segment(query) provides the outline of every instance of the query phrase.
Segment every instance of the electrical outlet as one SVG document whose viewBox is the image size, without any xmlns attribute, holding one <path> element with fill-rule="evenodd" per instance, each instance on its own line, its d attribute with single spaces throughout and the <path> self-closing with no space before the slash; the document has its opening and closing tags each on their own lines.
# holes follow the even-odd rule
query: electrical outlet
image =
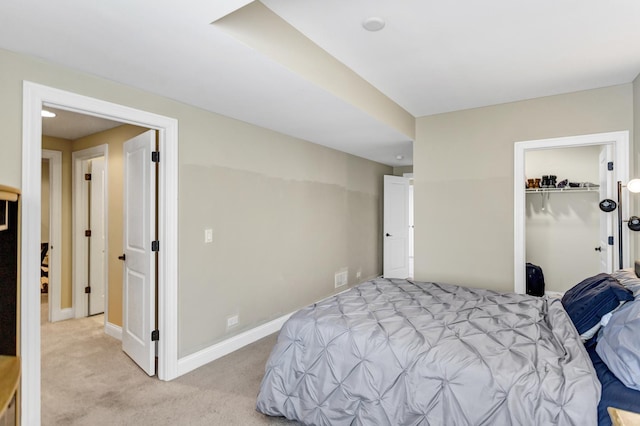
<svg viewBox="0 0 640 426">
<path fill-rule="evenodd" d="M 207 243 L 212 243 L 213 239 L 213 234 L 212 229 L 205 229 L 204 232 L 204 242 Z"/>
<path fill-rule="evenodd" d="M 356 273 L 356 280 L 360 280 L 362 277 L 362 270 L 360 269 L 358 269 Z"/>
<path fill-rule="evenodd" d="M 227 320 L 227 328 L 229 328 L 233 327 L 237 325 L 239 321 L 239 316 L 237 315 L 233 315 L 235 316 L 228 317 Z"/>
</svg>

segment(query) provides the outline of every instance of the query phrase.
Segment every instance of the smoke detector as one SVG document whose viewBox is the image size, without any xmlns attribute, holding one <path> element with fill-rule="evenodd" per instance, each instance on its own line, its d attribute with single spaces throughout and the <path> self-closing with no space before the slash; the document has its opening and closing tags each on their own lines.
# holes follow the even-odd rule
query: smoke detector
<svg viewBox="0 0 640 426">
<path fill-rule="evenodd" d="M 365 30 L 373 32 L 381 30 L 385 27 L 385 22 L 382 18 L 378 17 L 369 17 L 362 22 L 362 25 Z"/>
</svg>

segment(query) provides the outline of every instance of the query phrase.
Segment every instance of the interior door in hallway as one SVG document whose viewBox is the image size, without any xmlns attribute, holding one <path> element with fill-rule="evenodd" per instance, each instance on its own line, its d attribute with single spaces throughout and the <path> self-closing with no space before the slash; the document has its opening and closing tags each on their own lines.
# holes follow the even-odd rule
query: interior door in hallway
<svg viewBox="0 0 640 426">
<path fill-rule="evenodd" d="M 151 335 L 155 325 L 156 269 L 156 254 L 151 245 L 156 237 L 156 165 L 151 161 L 156 141 L 155 131 L 150 130 L 124 143 L 123 152 L 124 181 L 123 254 L 124 265 L 123 280 L 123 327 L 122 340 L 123 350 L 149 375 L 155 375 L 155 344 Z"/>
<path fill-rule="evenodd" d="M 386 278 L 400 278 L 404 279 L 409 277 L 409 232 L 410 228 L 409 219 L 409 178 L 394 176 L 384 176 L 384 216 L 383 221 L 384 225 L 383 230 L 383 276 Z"/>
<path fill-rule="evenodd" d="M 106 216 L 105 211 L 106 201 L 105 160 L 103 156 L 89 160 L 91 173 L 89 204 L 89 218 L 91 233 L 91 237 L 89 243 L 89 281 L 91 290 L 88 296 L 89 315 L 96 315 L 104 312 L 105 308 L 106 268 Z"/>
</svg>

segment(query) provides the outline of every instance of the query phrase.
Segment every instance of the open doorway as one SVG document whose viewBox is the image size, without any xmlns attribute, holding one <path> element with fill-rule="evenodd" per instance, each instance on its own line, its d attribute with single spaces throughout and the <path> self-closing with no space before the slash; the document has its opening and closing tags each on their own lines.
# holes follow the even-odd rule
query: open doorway
<svg viewBox="0 0 640 426">
<path fill-rule="evenodd" d="M 158 363 L 157 373 L 160 380 L 169 380 L 177 377 L 177 172 L 177 120 L 31 83 L 25 81 L 23 96 L 23 149 L 22 180 L 23 184 L 21 269 L 21 318 L 20 337 L 23 372 L 21 379 L 22 398 L 20 410 L 23 421 L 27 424 L 39 424 L 41 416 L 40 409 L 40 354 L 40 288 L 34 284 L 39 281 L 40 270 L 41 208 L 41 149 L 42 140 L 41 113 L 43 106 L 52 107 L 120 121 L 138 126 L 158 130 L 158 145 L 163 154 L 163 161 L 157 166 L 159 170 L 158 191 L 158 238 L 163 241 L 164 250 L 158 252 L 158 316 L 159 328 L 163 330 L 163 338 L 157 343 Z M 152 339 L 151 333 L 145 333 L 144 339 Z"/>
<path fill-rule="evenodd" d="M 611 146 L 613 162 L 613 169 L 610 179 L 614 181 L 621 181 L 626 182 L 628 178 L 629 160 L 628 156 L 629 142 L 629 131 L 624 131 L 616 132 L 558 138 L 517 142 L 514 146 L 514 291 L 518 293 L 525 293 L 526 287 L 525 270 L 527 258 L 526 251 L 527 240 L 526 235 L 526 175 L 525 158 L 527 153 L 540 150 L 586 146 Z M 624 233 L 621 243 L 623 247 L 628 247 L 629 238 L 628 233 Z M 628 203 L 623 202 L 623 215 L 628 218 Z M 625 265 L 629 265 L 629 257 L 622 260 Z M 614 246 L 619 242 L 614 234 Z M 624 252 L 629 254 L 629 249 Z M 618 260 L 614 258 L 614 262 Z"/>
<path fill-rule="evenodd" d="M 106 256 L 105 227 L 107 215 L 106 188 L 107 175 L 103 173 L 102 179 L 96 178 L 94 182 L 102 181 L 102 185 L 93 185 L 94 202 L 90 204 L 90 195 L 85 192 L 91 187 L 90 181 L 85 181 L 94 160 L 87 158 L 84 171 L 75 169 L 73 159 L 86 145 L 95 145 L 94 140 L 108 136 L 109 131 L 122 125 L 121 123 L 48 107 L 42 119 L 42 148 L 43 170 L 41 178 L 41 223 L 42 297 L 48 308 L 48 321 L 54 322 L 88 315 L 83 298 L 90 299 L 92 288 L 95 294 L 102 294 L 106 288 L 106 270 L 104 266 Z M 84 241 L 75 241 L 75 224 L 81 224 L 83 235 L 91 229 L 87 220 L 92 215 L 96 217 L 93 237 L 84 237 Z M 107 166 L 106 144 L 95 156 L 97 170 L 103 165 L 102 172 L 106 172 Z M 93 314 L 105 311 L 105 302 L 94 296 L 95 308 Z M 84 247 L 89 241 L 93 242 L 93 256 L 89 256 L 89 247 Z M 87 270 L 86 274 L 74 274 L 76 268 Z M 78 210 L 71 208 L 74 203 L 82 204 L 82 209 Z M 83 254 L 76 259 L 75 252 Z M 74 183 L 81 178 L 81 185 Z"/>
<path fill-rule="evenodd" d="M 43 149 L 42 198 L 42 219 L 43 275 L 57 273 L 64 278 L 51 283 L 51 293 L 57 294 L 56 301 L 49 302 L 46 287 L 41 283 L 42 303 L 42 353 L 46 355 L 42 361 L 42 418 L 51 424 L 57 416 L 65 416 L 70 406 L 59 407 L 55 399 L 73 382 L 71 393 L 83 388 L 82 375 L 74 374 L 78 367 L 92 376 L 104 374 L 105 362 L 92 363 L 94 346 L 111 354 L 119 350 L 129 354 L 123 343 L 122 305 L 125 301 L 123 279 L 124 262 L 117 259 L 123 251 L 123 196 L 126 191 L 123 161 L 126 142 L 149 131 L 153 150 L 156 148 L 155 132 L 148 129 L 53 108 L 47 108 L 49 117 L 43 119 L 43 148 L 53 148 L 57 150 Z M 60 169 L 65 178 L 51 184 L 49 163 L 54 156 L 65 158 Z M 49 219 L 52 209 L 48 208 L 51 198 L 60 199 L 64 219 L 50 227 Z M 46 250 L 48 246 L 61 255 L 55 262 L 47 262 Z M 56 320 L 68 320 L 52 323 L 46 312 L 52 311 L 69 313 L 64 316 L 58 314 Z M 138 312 L 149 312 L 147 305 L 141 308 L 134 304 L 134 310 L 129 317 L 139 317 Z M 55 245 L 49 236 L 55 232 L 63 237 Z M 60 361 L 71 358 L 75 359 L 75 369 Z M 155 328 L 155 309 L 151 313 L 154 318 L 146 322 Z M 154 211 L 149 213 L 154 219 L 157 215 L 154 202 Z M 113 297 L 106 297 L 110 288 Z M 59 376 L 62 371 L 68 372 L 65 376 Z M 90 321 L 82 321 L 87 317 L 92 317 Z M 155 303 L 155 279 L 153 297 Z"/>
</svg>

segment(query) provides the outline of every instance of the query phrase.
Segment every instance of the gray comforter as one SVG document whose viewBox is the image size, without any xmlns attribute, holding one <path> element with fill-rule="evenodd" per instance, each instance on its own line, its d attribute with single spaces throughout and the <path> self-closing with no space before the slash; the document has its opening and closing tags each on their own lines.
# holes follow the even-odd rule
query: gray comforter
<svg viewBox="0 0 640 426">
<path fill-rule="evenodd" d="M 596 425 L 600 386 L 588 356 L 575 329 L 559 301 L 543 298 L 442 284 L 380 279 L 364 283 L 343 293 L 303 309 L 292 316 L 283 327 L 269 359 L 258 396 L 257 410 L 267 415 L 281 416 L 313 425 Z"/>
</svg>

